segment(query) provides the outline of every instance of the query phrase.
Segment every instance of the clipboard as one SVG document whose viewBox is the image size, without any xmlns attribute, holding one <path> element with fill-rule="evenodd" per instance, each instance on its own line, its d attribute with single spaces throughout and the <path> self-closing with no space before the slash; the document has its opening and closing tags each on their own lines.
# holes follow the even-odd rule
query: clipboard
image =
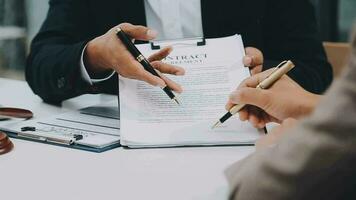
<svg viewBox="0 0 356 200">
<path fill-rule="evenodd" d="M 3 131 L 11 138 L 19 139 L 34 142 L 58 146 L 70 148 L 74 149 L 88 151 L 88 152 L 101 153 L 110 150 L 120 147 L 121 147 L 120 142 L 116 143 L 106 147 L 101 148 L 91 147 L 84 145 L 78 144 L 72 143 L 74 144 L 63 144 L 49 141 L 45 141 L 32 138 L 28 137 L 20 137 L 18 133 L 10 131 Z"/>
<path fill-rule="evenodd" d="M 6 133 L 9 137 L 24 140 L 46 144 L 64 147 L 98 153 L 104 152 L 122 146 L 120 145 L 119 126 L 119 115 L 117 107 L 113 110 L 114 107 L 106 105 L 98 105 L 70 112 L 52 116 L 47 118 L 36 119 L 24 121 L 16 121 L 6 124 L 0 124 L 0 130 Z"/>
<path fill-rule="evenodd" d="M 150 43 L 151 49 L 153 50 L 157 50 L 161 49 L 162 46 L 167 46 L 163 44 L 168 44 L 171 46 L 190 46 L 194 45 L 199 46 L 204 46 L 206 45 L 206 41 L 205 37 L 196 37 L 192 38 L 186 38 L 170 40 L 158 40 L 151 42 Z"/>
<path fill-rule="evenodd" d="M 220 146 L 253 145 L 258 138 L 262 135 L 261 131 L 256 129 L 247 123 L 241 122 L 235 118 L 216 131 L 210 128 L 218 117 L 213 113 L 225 112 L 223 108 L 226 96 L 235 88 L 238 83 L 249 76 L 249 71 L 243 64 L 244 48 L 242 38 L 239 34 L 227 37 L 207 39 L 203 38 L 182 39 L 163 41 L 156 41 L 138 46 L 143 56 L 152 55 L 157 50 L 167 46 L 173 46 L 174 50 L 166 61 L 168 64 L 179 65 L 185 68 L 187 72 L 183 82 L 187 84 L 185 96 L 181 96 L 183 104 L 189 102 L 177 112 L 173 111 L 168 99 L 158 93 L 154 87 L 142 87 L 139 81 L 134 80 L 119 76 L 119 95 L 121 120 L 121 145 L 130 148 L 154 148 L 196 146 Z M 143 95 L 152 91 L 155 95 L 149 95 L 145 99 Z M 202 101 L 211 101 L 203 106 L 196 107 L 195 105 L 202 105 Z M 215 88 L 210 86 L 220 83 Z M 195 95 L 198 90 L 200 95 Z M 159 104 L 168 104 L 163 106 Z"/>
</svg>

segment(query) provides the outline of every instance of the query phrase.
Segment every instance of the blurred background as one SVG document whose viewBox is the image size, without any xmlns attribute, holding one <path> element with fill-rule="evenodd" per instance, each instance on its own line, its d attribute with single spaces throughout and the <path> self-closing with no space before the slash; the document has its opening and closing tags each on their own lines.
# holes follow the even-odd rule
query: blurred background
<svg viewBox="0 0 356 200">
<path fill-rule="evenodd" d="M 0 0 L 0 77 L 15 79 L 24 80 L 25 59 L 28 52 L 30 42 L 40 27 L 47 14 L 49 0 Z M 320 36 L 323 41 L 340 42 L 348 42 L 349 38 L 349 34 L 356 17 L 356 0 L 310 0 L 315 6 L 318 21 Z"/>
</svg>

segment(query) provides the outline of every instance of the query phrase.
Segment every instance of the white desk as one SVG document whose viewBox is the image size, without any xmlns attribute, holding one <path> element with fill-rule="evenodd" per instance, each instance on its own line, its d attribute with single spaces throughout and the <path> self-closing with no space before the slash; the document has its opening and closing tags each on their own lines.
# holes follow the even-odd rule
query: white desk
<svg viewBox="0 0 356 200">
<path fill-rule="evenodd" d="M 0 199 L 7 200 L 21 200 L 25 199 L 42 200 L 64 200 L 121 199 L 125 200 L 137 199 L 141 200 L 146 199 L 175 199 L 179 200 L 192 199 L 196 200 L 219 199 L 227 199 L 228 186 L 223 172 L 229 165 L 253 152 L 255 147 L 231 147 L 185 148 L 154 149 L 134 150 L 119 148 L 99 154 L 27 141 L 12 139 L 16 148 L 8 154 L 0 156 Z M 53 111 L 57 113 L 97 104 L 117 97 L 106 95 L 85 95 L 65 102 L 62 108 L 44 104 L 41 99 L 34 95 L 25 82 L 0 79 L 0 104 L 2 105 L 26 108 L 34 111 L 36 117 L 50 115 Z"/>
</svg>

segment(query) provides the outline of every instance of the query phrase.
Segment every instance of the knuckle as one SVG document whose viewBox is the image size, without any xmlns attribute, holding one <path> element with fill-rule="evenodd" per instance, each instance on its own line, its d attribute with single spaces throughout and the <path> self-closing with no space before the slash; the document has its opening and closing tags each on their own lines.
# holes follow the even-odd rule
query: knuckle
<svg viewBox="0 0 356 200">
<path fill-rule="evenodd" d="M 152 62 L 151 63 L 151 64 L 154 68 L 159 69 L 161 65 L 159 61 L 154 61 Z"/>
<path fill-rule="evenodd" d="M 131 26 L 131 24 L 126 22 L 119 24 L 118 27 L 123 28 L 128 28 L 126 27 Z"/>
<path fill-rule="evenodd" d="M 142 32 L 147 32 L 148 28 L 144 26 L 138 25 L 140 26 L 136 26 L 137 30 L 144 31 Z"/>
<path fill-rule="evenodd" d="M 239 92 L 234 92 L 230 95 L 229 99 L 229 103 L 230 102 L 234 104 L 238 104 L 239 101 L 240 103 L 240 99 L 239 94 L 240 96 Z"/>
<path fill-rule="evenodd" d="M 239 102 L 244 101 L 248 96 L 249 95 L 248 90 L 247 88 L 241 88 L 241 89 L 237 91 L 235 96 L 235 100 Z"/>
<path fill-rule="evenodd" d="M 226 104 L 225 107 L 226 110 L 229 110 L 231 106 L 230 104 Z"/>
<path fill-rule="evenodd" d="M 240 86 L 242 86 L 246 85 L 248 81 L 250 78 L 247 78 L 243 80 L 240 84 Z"/>
<path fill-rule="evenodd" d="M 248 87 L 247 86 L 249 85 L 249 81 L 250 83 L 252 79 L 253 80 L 252 78 L 254 77 L 249 77 L 245 79 L 239 84 L 238 88 Z"/>
<path fill-rule="evenodd" d="M 157 54 L 153 54 L 149 56 L 148 59 L 151 63 L 157 60 Z"/>
</svg>

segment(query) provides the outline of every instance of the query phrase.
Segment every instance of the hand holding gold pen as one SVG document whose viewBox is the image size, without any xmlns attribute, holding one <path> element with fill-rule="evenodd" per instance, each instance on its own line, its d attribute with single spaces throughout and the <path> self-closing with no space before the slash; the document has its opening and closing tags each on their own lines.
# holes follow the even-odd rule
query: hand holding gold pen
<svg viewBox="0 0 356 200">
<path fill-rule="evenodd" d="M 256 86 L 257 89 L 267 89 L 269 88 L 284 75 L 292 69 L 293 69 L 295 65 L 290 61 L 285 61 L 281 63 L 272 71 L 272 72 L 269 76 Z M 214 124 L 213 129 L 222 124 L 226 121 L 231 117 L 237 113 L 247 105 L 244 104 L 240 104 L 232 107 L 218 122 Z"/>
</svg>

